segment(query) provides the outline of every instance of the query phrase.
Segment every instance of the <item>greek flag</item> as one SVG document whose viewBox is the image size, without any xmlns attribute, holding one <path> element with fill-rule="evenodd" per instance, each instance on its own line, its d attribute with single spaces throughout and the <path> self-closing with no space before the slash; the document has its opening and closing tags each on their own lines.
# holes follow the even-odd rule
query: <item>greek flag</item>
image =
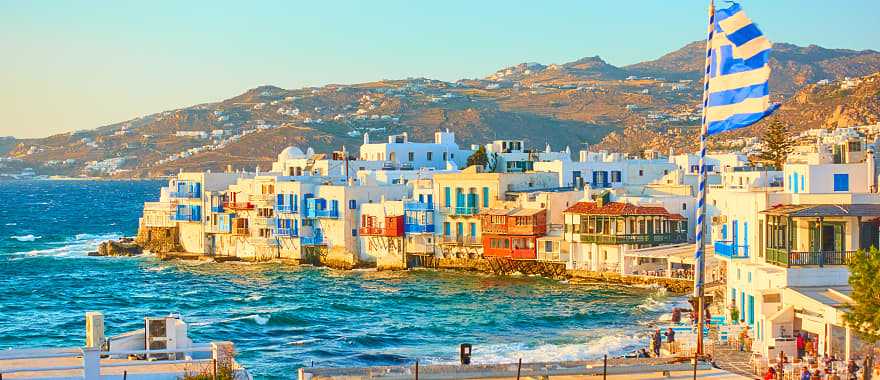
<svg viewBox="0 0 880 380">
<path fill-rule="evenodd" d="M 749 126 L 775 111 L 779 105 L 770 103 L 768 80 L 770 75 L 769 56 L 772 44 L 745 14 L 738 3 L 733 3 L 729 8 L 716 10 L 714 17 L 714 30 L 710 42 L 711 53 L 708 70 L 709 79 L 706 87 L 705 113 L 706 133 L 710 135 Z"/>
</svg>

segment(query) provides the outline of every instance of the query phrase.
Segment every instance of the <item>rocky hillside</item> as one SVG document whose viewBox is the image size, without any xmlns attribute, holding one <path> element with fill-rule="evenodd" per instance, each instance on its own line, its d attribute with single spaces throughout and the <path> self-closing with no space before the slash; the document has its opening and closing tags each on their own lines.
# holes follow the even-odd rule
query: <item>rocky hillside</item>
<svg viewBox="0 0 880 380">
<path fill-rule="evenodd" d="M 564 64 L 525 63 L 502 69 L 484 78 L 447 82 L 420 78 L 296 89 L 261 86 L 226 100 L 166 111 L 94 129 L 61 134 L 39 139 L 0 139 L 0 175 L 20 173 L 28 168 L 39 174 L 135 177 L 168 175 L 179 170 L 241 168 L 268 167 L 278 152 L 290 144 L 326 152 L 346 146 L 351 151 L 360 144 L 363 133 L 370 133 L 375 141 L 393 133 L 408 132 L 414 140 L 430 140 L 435 130 L 449 128 L 463 145 L 501 138 L 523 138 L 533 148 L 542 148 L 548 142 L 555 150 L 569 146 L 576 151 L 584 144 L 603 142 L 602 148 L 634 152 L 647 148 L 690 147 L 699 121 L 700 74 L 702 65 L 702 43 L 693 43 L 656 60 L 623 67 L 612 66 L 598 57 L 588 57 Z M 839 125 L 874 120 L 877 114 L 876 99 L 862 82 L 847 90 L 833 90 L 845 76 L 860 76 L 880 71 L 880 53 L 777 44 L 773 58 L 775 91 L 782 88 L 786 101 L 779 115 L 801 125 Z M 830 85 L 810 84 L 829 79 Z"/>
</svg>

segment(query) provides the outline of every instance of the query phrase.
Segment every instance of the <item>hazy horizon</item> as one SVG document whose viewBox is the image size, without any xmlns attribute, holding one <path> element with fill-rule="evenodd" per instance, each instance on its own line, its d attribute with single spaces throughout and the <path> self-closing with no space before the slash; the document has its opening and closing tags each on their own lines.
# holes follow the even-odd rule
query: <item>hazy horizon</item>
<svg viewBox="0 0 880 380">
<path fill-rule="evenodd" d="M 621 66 L 657 58 L 701 38 L 705 30 L 707 1 L 647 2 L 623 10 L 613 2 L 566 3 L 482 2 L 411 3 L 400 0 L 372 4 L 347 1 L 317 4 L 266 2 L 258 4 L 224 3 L 220 6 L 161 1 L 153 3 L 106 2 L 86 7 L 81 3 L 15 2 L 0 0 L 0 46 L 9 58 L 0 62 L 0 111 L 5 117 L 0 125 L 0 136 L 37 137 L 111 124 L 162 111 L 226 99 L 263 84 L 291 88 L 421 77 L 450 81 L 487 76 L 498 69 L 523 62 L 562 63 L 597 54 L 612 65 Z M 743 7 L 772 41 L 858 50 L 880 49 L 880 32 L 871 21 L 876 4 L 860 0 L 830 7 L 819 1 L 794 1 L 762 2 L 742 1 Z"/>
</svg>

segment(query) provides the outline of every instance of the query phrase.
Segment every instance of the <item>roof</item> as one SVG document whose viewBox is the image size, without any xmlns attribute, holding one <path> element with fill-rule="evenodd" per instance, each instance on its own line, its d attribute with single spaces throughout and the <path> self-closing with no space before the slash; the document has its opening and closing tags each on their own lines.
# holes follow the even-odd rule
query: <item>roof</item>
<svg viewBox="0 0 880 380">
<path fill-rule="evenodd" d="M 601 206 L 596 202 L 578 202 L 568 208 L 563 212 L 570 213 L 593 215 L 614 215 L 616 216 L 633 215 L 665 216 L 671 219 L 683 220 L 685 218 L 679 214 L 669 213 L 664 207 L 658 206 L 648 206 L 636 205 L 628 203 L 614 202 L 609 202 Z"/>
<path fill-rule="evenodd" d="M 781 215 L 793 217 L 848 217 L 875 217 L 880 216 L 880 204 L 816 204 L 794 205 L 786 205 L 778 204 L 760 212 L 764 214 L 775 215 Z"/>
<path fill-rule="evenodd" d="M 480 211 L 480 214 L 485 215 L 510 216 L 532 216 L 544 211 L 543 209 L 514 208 L 512 209 L 484 209 Z"/>
<path fill-rule="evenodd" d="M 852 288 L 849 286 L 793 286 L 788 288 L 824 305 L 834 308 L 841 308 L 852 302 Z"/>
</svg>

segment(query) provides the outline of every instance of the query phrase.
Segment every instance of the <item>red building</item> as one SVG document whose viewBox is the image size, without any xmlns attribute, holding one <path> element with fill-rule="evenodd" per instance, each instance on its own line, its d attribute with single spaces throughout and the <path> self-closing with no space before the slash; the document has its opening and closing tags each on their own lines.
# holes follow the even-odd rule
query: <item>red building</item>
<svg viewBox="0 0 880 380">
<path fill-rule="evenodd" d="M 546 234 L 547 229 L 546 220 L 546 209 L 530 209 L 516 208 L 514 209 L 492 209 L 484 210 L 480 213 L 482 233 L 483 257 L 490 257 L 509 258 L 520 260 L 535 260 L 537 256 L 536 245 L 536 239 Z"/>
<path fill-rule="evenodd" d="M 403 216 L 387 216 L 383 218 L 374 216 L 362 215 L 361 218 L 361 225 L 359 229 L 359 234 L 362 236 L 374 236 L 397 237 L 403 236 L 404 232 L 404 223 Z"/>
</svg>

